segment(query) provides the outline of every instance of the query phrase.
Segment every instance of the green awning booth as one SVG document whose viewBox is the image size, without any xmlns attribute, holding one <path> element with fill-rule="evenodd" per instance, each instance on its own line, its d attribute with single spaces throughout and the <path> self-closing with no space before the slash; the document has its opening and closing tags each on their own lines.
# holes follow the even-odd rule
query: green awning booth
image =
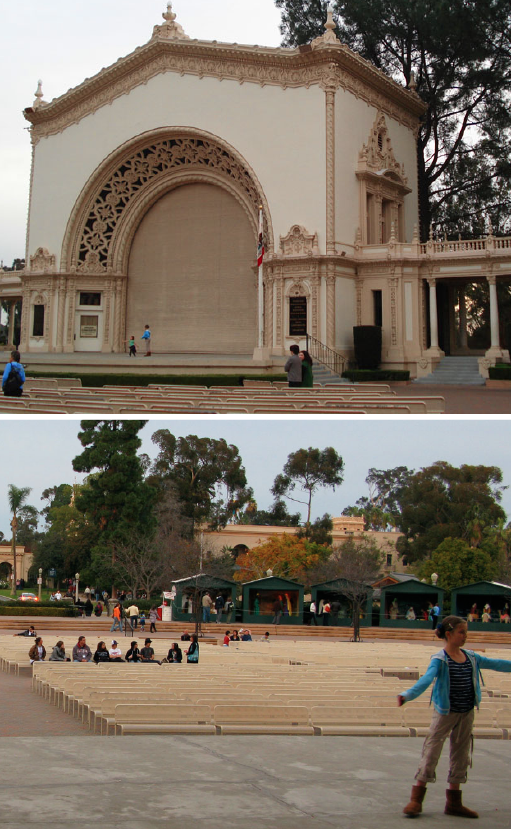
<svg viewBox="0 0 511 829">
<path fill-rule="evenodd" d="M 223 595 L 224 599 L 230 598 L 236 604 L 238 586 L 234 581 L 230 581 L 203 573 L 197 575 L 171 582 L 173 587 L 175 587 L 176 595 L 172 605 L 172 617 L 174 621 L 179 621 L 195 623 L 196 617 L 196 603 L 199 602 L 200 612 L 199 619 L 202 619 L 202 597 L 208 591 L 214 601 L 219 592 Z M 221 621 L 226 622 L 234 621 L 235 608 L 227 617 L 224 613 Z M 216 614 L 211 611 L 211 621 L 216 621 Z"/>
<path fill-rule="evenodd" d="M 274 616 L 274 603 L 279 597 L 284 608 L 280 618 L 280 624 L 288 624 L 301 625 L 303 620 L 303 600 L 304 588 L 301 584 L 279 577 L 270 576 L 265 578 L 243 583 L 243 626 L 249 626 L 253 624 L 272 624 Z"/>
<path fill-rule="evenodd" d="M 491 581 L 481 581 L 453 589 L 451 593 L 451 602 L 452 614 L 467 619 L 469 629 L 490 631 L 511 632 L 510 610 L 511 606 L 511 586 Z M 489 605 L 489 611 L 486 611 L 490 617 L 490 621 L 483 621 L 483 615 L 486 605 Z"/>
<path fill-rule="evenodd" d="M 347 584 L 345 579 L 340 578 L 311 586 L 311 599 L 316 605 L 316 618 L 318 625 L 341 626 L 352 626 L 352 604 L 345 592 Z M 367 584 L 367 598 L 361 611 L 360 626 L 372 626 L 372 606 L 373 588 Z M 331 604 L 336 602 L 340 605 L 338 613 L 335 612 L 336 606 L 334 605 L 334 610 L 327 614 L 322 613 L 322 607 L 327 601 Z"/>
<path fill-rule="evenodd" d="M 429 602 L 433 605 L 439 604 L 440 610 L 440 618 L 444 615 L 443 610 L 444 589 L 413 579 L 381 588 L 380 623 L 381 627 L 432 629 L 432 622 L 427 619 L 427 613 Z M 406 617 L 412 607 L 414 610 L 415 620 Z"/>
</svg>

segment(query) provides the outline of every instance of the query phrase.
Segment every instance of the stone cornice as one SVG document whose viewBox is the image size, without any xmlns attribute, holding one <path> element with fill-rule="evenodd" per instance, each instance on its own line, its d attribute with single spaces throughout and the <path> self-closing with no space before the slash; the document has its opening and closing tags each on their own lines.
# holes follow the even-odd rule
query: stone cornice
<svg viewBox="0 0 511 829">
<path fill-rule="evenodd" d="M 25 118 L 31 123 L 34 140 L 59 132 L 161 73 L 169 72 L 236 81 L 293 88 L 317 85 L 343 88 L 416 131 L 426 107 L 416 94 L 403 88 L 342 44 L 328 46 L 314 51 L 305 46 L 297 49 L 269 48 L 193 40 L 166 40 L 157 36 L 147 43 L 49 103 L 25 109 Z"/>
</svg>

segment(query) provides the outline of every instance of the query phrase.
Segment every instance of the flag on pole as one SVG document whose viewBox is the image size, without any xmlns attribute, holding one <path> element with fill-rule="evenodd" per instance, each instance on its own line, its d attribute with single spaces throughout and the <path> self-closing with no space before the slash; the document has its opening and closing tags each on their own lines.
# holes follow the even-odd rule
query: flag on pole
<svg viewBox="0 0 511 829">
<path fill-rule="evenodd" d="M 265 251 L 263 236 L 263 209 L 260 205 L 259 212 L 259 221 L 258 240 L 257 259 L 257 263 L 258 267 L 261 267 Z"/>
</svg>

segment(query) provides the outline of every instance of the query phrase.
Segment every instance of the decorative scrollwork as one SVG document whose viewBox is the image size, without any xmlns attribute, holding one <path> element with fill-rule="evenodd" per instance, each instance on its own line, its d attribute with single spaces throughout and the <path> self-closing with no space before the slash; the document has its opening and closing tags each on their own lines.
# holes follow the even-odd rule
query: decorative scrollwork
<svg viewBox="0 0 511 829">
<path fill-rule="evenodd" d="M 101 187 L 79 233 L 79 243 L 72 268 L 81 273 L 99 273 L 107 271 L 112 265 L 110 253 L 117 226 L 131 202 L 148 188 L 155 178 L 173 171 L 210 171 L 225 178 L 249 200 L 256 213 L 260 200 L 257 187 L 248 170 L 227 150 L 206 138 L 194 136 L 184 136 L 159 140 L 137 151 L 120 162 L 115 170 Z"/>
</svg>

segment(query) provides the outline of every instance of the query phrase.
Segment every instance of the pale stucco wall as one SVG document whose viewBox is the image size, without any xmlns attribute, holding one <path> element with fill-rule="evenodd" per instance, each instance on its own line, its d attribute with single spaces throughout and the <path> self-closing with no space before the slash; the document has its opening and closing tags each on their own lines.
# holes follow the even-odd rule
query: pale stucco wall
<svg viewBox="0 0 511 829">
<path fill-rule="evenodd" d="M 355 243 L 357 229 L 360 223 L 359 200 L 359 183 L 355 175 L 357 169 L 359 152 L 367 142 L 377 115 L 377 109 L 343 89 L 339 89 L 336 95 L 336 241 L 350 246 Z M 415 138 L 411 129 L 384 115 L 396 160 L 405 166 L 405 174 L 412 192 L 405 198 L 405 216 L 406 240 L 411 240 L 413 233 L 413 227 L 418 220 L 417 162 Z"/>
<path fill-rule="evenodd" d="M 165 73 L 156 77 L 56 135 L 41 139 L 35 149 L 34 173 L 29 232 L 29 254 L 41 245 L 56 254 L 58 266 L 67 222 L 80 192 L 93 172 L 108 155 L 125 142 L 142 133 L 167 126 L 195 127 L 218 136 L 235 148 L 253 169 L 268 199 L 277 247 L 279 236 L 287 234 L 292 224 L 303 224 L 310 232 L 319 231 L 320 248 L 324 248 L 325 226 L 325 173 L 324 94 L 318 87 L 291 89 L 269 86 L 262 88 L 254 84 L 240 84 L 233 81 Z"/>
</svg>

